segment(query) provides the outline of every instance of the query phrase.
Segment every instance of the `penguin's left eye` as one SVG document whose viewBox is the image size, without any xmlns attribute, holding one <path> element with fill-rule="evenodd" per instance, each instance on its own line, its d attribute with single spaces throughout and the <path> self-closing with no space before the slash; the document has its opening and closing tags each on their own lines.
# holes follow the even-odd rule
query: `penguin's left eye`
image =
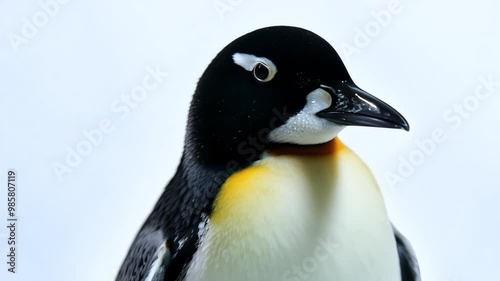
<svg viewBox="0 0 500 281">
<path fill-rule="evenodd" d="M 262 62 L 258 62 L 254 67 L 253 70 L 253 74 L 256 80 L 260 82 L 266 82 L 270 81 L 274 78 L 275 72 L 266 64 Z"/>
</svg>

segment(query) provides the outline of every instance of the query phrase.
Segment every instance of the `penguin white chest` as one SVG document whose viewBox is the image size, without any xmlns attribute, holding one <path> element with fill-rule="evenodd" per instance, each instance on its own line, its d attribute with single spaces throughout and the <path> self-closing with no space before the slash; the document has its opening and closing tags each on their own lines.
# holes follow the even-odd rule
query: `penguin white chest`
<svg viewBox="0 0 500 281">
<path fill-rule="evenodd" d="M 254 165 L 231 176 L 223 186 L 214 204 L 214 209 L 198 249 L 186 273 L 185 281 L 276 281 L 280 280 L 337 281 L 400 281 L 400 270 L 395 239 L 379 189 L 371 173 L 359 158 L 343 146 L 331 155 L 319 156 L 295 156 L 289 155 L 269 156 Z"/>
</svg>

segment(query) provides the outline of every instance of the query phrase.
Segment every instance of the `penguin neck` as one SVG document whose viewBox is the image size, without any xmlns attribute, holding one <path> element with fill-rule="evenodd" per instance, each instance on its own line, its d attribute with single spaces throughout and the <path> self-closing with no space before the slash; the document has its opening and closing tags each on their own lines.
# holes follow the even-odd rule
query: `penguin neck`
<svg viewBox="0 0 500 281">
<path fill-rule="evenodd" d="M 232 132 L 229 128 L 215 124 L 210 120 L 199 120 L 197 123 L 189 121 L 184 148 L 184 156 L 189 162 L 208 170 L 225 171 L 231 173 L 235 171 L 246 167 L 258 159 L 264 150 L 264 145 L 254 147 L 245 140 L 240 138 L 237 134 Z M 246 135 L 253 135 L 247 132 L 242 129 L 239 134 Z"/>
<path fill-rule="evenodd" d="M 185 146 L 183 157 L 181 163 L 185 171 L 189 173 L 194 173 L 200 177 L 204 178 L 205 183 L 212 182 L 216 183 L 218 188 L 223 184 L 228 177 L 235 172 L 249 166 L 251 163 L 245 158 L 246 156 L 240 153 L 235 153 L 231 150 L 218 149 L 213 145 L 190 144 Z"/>
<path fill-rule="evenodd" d="M 218 138 L 207 134 L 206 130 L 199 130 L 196 126 L 190 125 L 187 131 L 183 155 L 181 162 L 181 167 L 185 174 L 190 188 L 202 188 L 204 192 L 197 192 L 192 196 L 202 196 L 209 200 L 207 204 L 211 205 L 211 201 L 215 198 L 219 190 L 229 176 L 238 171 L 247 167 L 251 164 L 245 157 L 247 156 L 237 151 L 238 143 L 231 144 L 219 141 Z"/>
</svg>

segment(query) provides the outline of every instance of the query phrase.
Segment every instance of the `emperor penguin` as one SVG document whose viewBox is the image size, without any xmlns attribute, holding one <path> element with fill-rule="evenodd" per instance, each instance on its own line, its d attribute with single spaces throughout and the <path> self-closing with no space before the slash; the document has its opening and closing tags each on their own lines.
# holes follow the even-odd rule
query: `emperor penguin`
<svg viewBox="0 0 500 281">
<path fill-rule="evenodd" d="M 274 26 L 256 30 L 238 38 L 225 47 L 206 68 L 197 85 L 190 107 L 184 149 L 179 166 L 134 240 L 115 281 L 405 281 L 419 281 L 420 277 L 417 261 L 409 243 L 393 226 L 388 216 L 381 192 L 373 175 L 361 159 L 339 140 L 338 133 L 348 126 L 365 126 L 409 130 L 409 124 L 401 114 L 389 105 L 358 87 L 353 81 L 340 57 L 328 42 L 311 31 L 292 26 Z"/>
</svg>

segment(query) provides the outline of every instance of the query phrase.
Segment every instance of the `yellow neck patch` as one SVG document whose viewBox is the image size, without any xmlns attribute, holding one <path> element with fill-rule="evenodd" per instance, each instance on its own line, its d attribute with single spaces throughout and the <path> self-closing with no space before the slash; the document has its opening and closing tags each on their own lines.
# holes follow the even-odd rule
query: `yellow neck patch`
<svg viewBox="0 0 500 281">
<path fill-rule="evenodd" d="M 253 221 L 249 216 L 256 216 L 263 207 L 269 204 L 274 205 L 273 201 L 281 197 L 275 187 L 275 182 L 280 180 L 280 175 L 284 176 L 283 170 L 288 169 L 274 161 L 271 163 L 265 159 L 259 161 L 248 167 L 231 175 L 222 186 L 214 202 L 214 209 L 211 215 L 211 220 L 213 224 L 223 223 L 225 218 L 238 218 L 241 220 Z M 314 165 L 319 165 L 321 169 L 333 169 L 336 155 L 344 151 L 350 151 L 337 137 L 331 141 L 320 145 L 304 146 L 283 146 L 267 152 L 270 158 L 283 156 L 292 159 L 316 157 L 322 162 L 313 161 Z"/>
</svg>

